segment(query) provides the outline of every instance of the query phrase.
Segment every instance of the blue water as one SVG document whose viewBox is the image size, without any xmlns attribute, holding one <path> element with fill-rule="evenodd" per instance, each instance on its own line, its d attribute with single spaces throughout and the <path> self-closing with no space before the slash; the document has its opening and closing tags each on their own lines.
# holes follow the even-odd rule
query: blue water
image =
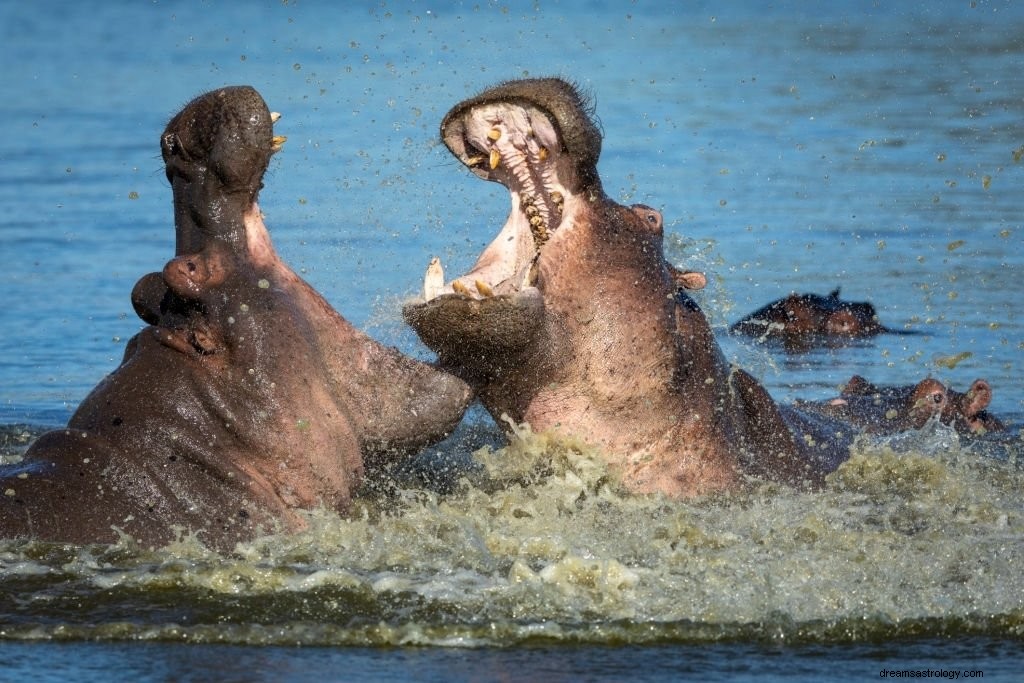
<svg viewBox="0 0 1024 683">
<path fill-rule="evenodd" d="M 779 400 L 825 397 L 854 372 L 880 383 L 910 383 L 931 374 L 962 391 L 978 376 L 994 386 L 993 412 L 1017 428 L 1024 422 L 1021 189 L 1024 181 L 1024 7 L 1007 2 L 907 3 L 664 3 L 660 2 L 364 3 L 299 2 L 5 3 L 0 9 L 0 93 L 6 133 L 0 141 L 0 292 L 0 424 L 61 425 L 94 385 L 117 365 L 127 341 L 140 327 L 127 296 L 141 274 L 160 269 L 173 252 L 171 202 L 159 155 L 158 134 L 181 105 L 200 92 L 228 84 L 253 84 L 283 117 L 275 129 L 290 140 L 272 162 L 260 200 L 279 253 L 355 324 L 412 355 L 429 355 L 400 321 L 400 302 L 415 291 L 430 257 L 440 255 L 450 273 L 466 270 L 506 216 L 504 189 L 477 181 L 447 155 L 436 136 L 439 121 L 452 104 L 501 79 L 561 74 L 592 93 L 606 135 L 599 169 L 609 194 L 620 201 L 648 203 L 664 211 L 672 260 L 707 272 L 711 283 L 700 299 L 729 356 L 758 375 Z M 941 647 L 905 634 L 882 656 L 875 646 L 846 644 L 794 649 L 739 644 L 706 646 L 587 645 L 501 651 L 286 649 L 120 642 L 89 645 L 67 644 L 3 643 L 2 652 L 20 654 L 3 675 L 35 676 L 60 661 L 68 677 L 92 677 L 91 658 L 159 662 L 139 680 L 172 678 L 176 663 L 195 657 L 227 672 L 224 680 L 257 679 L 234 666 L 285 666 L 277 678 L 310 678 L 303 666 L 343 672 L 366 667 L 370 679 L 431 677 L 464 656 L 475 664 L 453 678 L 490 679 L 499 673 L 478 664 L 497 656 L 509 679 L 536 665 L 538 680 L 637 672 L 637 658 L 650 659 L 649 679 L 685 673 L 688 661 L 752 680 L 770 669 L 789 678 L 830 671 L 838 650 L 851 650 L 856 678 L 876 676 L 880 660 L 942 664 Z M 726 324 L 791 290 L 826 293 L 840 284 L 845 298 L 874 301 L 885 325 L 921 331 L 830 351 L 785 356 L 724 337 Z M 976 628 L 957 653 L 962 664 L 1009 676 L 1020 655 L 1021 596 L 1001 602 L 1016 629 L 983 644 Z M 1024 542 L 1013 508 L 1001 542 L 1015 554 Z M 968 656 L 976 645 L 993 665 Z M 177 679 L 203 679 L 206 667 Z M 955 625 L 938 629 L 955 643 Z"/>
<path fill-rule="evenodd" d="M 129 680 L 142 683 L 170 680 L 184 682 L 217 680 L 223 683 L 275 681 L 440 681 L 455 683 L 478 681 L 636 681 L 695 680 L 708 681 L 755 680 L 776 683 L 795 680 L 821 680 L 823 675 L 843 683 L 879 679 L 881 670 L 933 671 L 932 679 L 954 680 L 943 673 L 954 672 L 971 681 L 964 672 L 984 672 L 984 680 L 1013 680 L 1019 669 L 1015 665 L 1020 653 L 997 641 L 979 641 L 968 647 L 944 641 L 918 643 L 914 655 L 907 657 L 903 647 L 888 644 L 857 648 L 779 647 L 740 644 L 725 646 L 579 647 L 466 650 L 384 649 L 349 649 L 342 655 L 325 649 L 267 648 L 256 651 L 230 646 L 153 646 L 145 644 L 110 646 L 80 644 L 45 647 L 18 644 L 4 647 L 12 667 L 32 672 L 34 682 L 46 683 L 84 677 L 88 680 Z M 76 658 L 71 666 L 53 666 L 53 655 Z"/>
</svg>

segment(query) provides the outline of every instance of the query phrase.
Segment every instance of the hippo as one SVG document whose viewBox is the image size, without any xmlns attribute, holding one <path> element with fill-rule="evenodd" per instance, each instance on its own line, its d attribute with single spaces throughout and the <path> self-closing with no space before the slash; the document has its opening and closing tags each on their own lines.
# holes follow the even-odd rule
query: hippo
<svg viewBox="0 0 1024 683">
<path fill-rule="evenodd" d="M 302 511 L 321 507 L 344 513 L 362 479 L 365 464 L 408 454 L 451 433 L 473 396 L 465 382 L 378 343 L 353 327 L 276 255 L 257 201 L 270 158 L 286 140 L 271 129 L 277 118 L 252 86 L 233 86 L 200 95 L 170 120 L 159 141 L 173 198 L 177 253 L 160 272 L 142 276 L 132 293 L 133 307 L 147 325 L 127 343 L 122 363 L 85 398 L 65 428 L 44 434 L 28 449 L 23 462 L 2 468 L 4 496 L 0 497 L 0 536 L 77 543 L 111 543 L 125 534 L 150 547 L 161 546 L 190 531 L 209 547 L 230 549 L 237 542 L 268 531 L 295 531 L 306 524 Z"/>
<path fill-rule="evenodd" d="M 597 169 L 602 140 L 592 109 L 577 87 L 558 77 L 507 81 L 457 105 L 443 118 L 440 134 L 450 152 L 480 178 L 501 183 L 511 194 L 511 214 L 468 273 L 447 281 L 437 258 L 428 265 L 423 294 L 403 306 L 403 316 L 425 344 L 437 353 L 440 366 L 466 380 L 498 423 L 527 423 L 535 430 L 557 430 L 595 445 L 625 490 L 684 498 L 742 489 L 752 477 L 813 486 L 848 457 L 848 444 L 833 420 L 777 405 L 756 378 L 727 362 L 703 313 L 688 291 L 702 286 L 703 275 L 671 267 L 664 256 L 662 215 L 649 206 L 621 206 L 604 193 Z"/>
<path fill-rule="evenodd" d="M 885 435 L 922 428 L 928 420 L 937 417 L 942 423 L 953 427 L 958 433 L 972 435 L 1003 431 L 1005 427 L 1003 422 L 986 410 L 992 399 L 992 390 L 988 382 L 982 379 L 975 380 L 966 393 L 957 392 L 934 378 L 927 378 L 914 385 L 898 386 L 878 386 L 858 375 L 854 375 L 842 388 L 839 397 L 817 402 L 798 402 L 798 407 L 833 417 L 861 428 L 868 433 Z"/>
<path fill-rule="evenodd" d="M 748 336 L 761 341 L 780 341 L 785 348 L 795 350 L 876 336 L 882 334 L 905 334 L 909 331 L 888 328 L 880 323 L 875 307 L 870 302 L 856 302 L 844 301 L 839 298 L 840 289 L 836 288 L 827 296 L 812 294 L 793 294 L 769 304 L 748 315 L 731 326 L 730 333 Z"/>
</svg>

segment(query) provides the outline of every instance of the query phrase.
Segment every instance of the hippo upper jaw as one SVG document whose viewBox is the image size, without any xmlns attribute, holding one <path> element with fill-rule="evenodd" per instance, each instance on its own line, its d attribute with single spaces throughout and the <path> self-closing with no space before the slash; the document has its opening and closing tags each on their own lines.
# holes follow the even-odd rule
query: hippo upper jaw
<svg viewBox="0 0 1024 683">
<path fill-rule="evenodd" d="M 477 299 L 512 294 L 536 285 L 536 261 L 547 244 L 573 228 L 574 220 L 587 203 L 603 196 L 595 165 L 600 151 L 600 134 L 588 115 L 581 95 L 574 87 L 558 79 L 536 79 L 503 84 L 456 106 L 442 121 L 441 136 L 451 153 L 481 178 L 503 184 L 509 190 L 511 209 L 506 223 L 469 272 L 446 283 L 439 260 L 432 261 L 425 275 L 423 301 L 451 294 Z"/>
<path fill-rule="evenodd" d="M 273 134 L 273 124 L 281 115 L 270 111 L 260 95 L 250 86 L 235 86 L 213 91 L 196 98 L 169 122 L 161 138 L 161 149 L 166 175 L 173 189 L 177 241 L 176 253 L 180 255 L 202 251 L 211 240 L 225 241 L 239 247 L 245 244 L 244 216 L 255 204 L 270 157 L 281 148 L 287 138 Z"/>
<path fill-rule="evenodd" d="M 596 168 L 601 136 L 583 108 L 581 95 L 572 86 L 554 78 L 506 83 L 456 106 L 442 121 L 441 136 L 449 150 L 478 177 L 504 185 L 510 193 L 510 214 L 494 240 L 485 248 L 470 271 L 447 282 L 439 259 L 432 260 L 426 272 L 422 297 L 404 306 L 404 318 L 430 348 L 437 352 L 443 364 L 472 383 L 504 373 L 510 360 L 525 355 L 536 344 L 553 344 L 544 325 L 544 284 L 540 275 L 543 255 L 573 232 L 576 225 L 585 220 L 590 204 L 603 196 Z M 566 107 L 567 98 L 576 105 Z"/>
<path fill-rule="evenodd" d="M 162 343 L 187 355 L 204 356 L 226 350 L 233 335 L 227 333 L 230 317 L 217 310 L 224 307 L 227 292 L 254 291 L 253 282 L 270 282 L 281 265 L 273 249 L 257 201 L 271 156 L 282 148 L 286 138 L 273 134 L 273 125 L 281 115 L 271 112 L 257 91 L 249 86 L 232 86 L 209 92 L 194 99 L 168 123 L 160 139 L 166 174 L 173 192 L 176 236 L 176 257 L 167 263 L 161 273 L 151 273 L 140 279 L 132 293 L 133 306 L 141 318 L 154 327 L 153 332 Z"/>
</svg>

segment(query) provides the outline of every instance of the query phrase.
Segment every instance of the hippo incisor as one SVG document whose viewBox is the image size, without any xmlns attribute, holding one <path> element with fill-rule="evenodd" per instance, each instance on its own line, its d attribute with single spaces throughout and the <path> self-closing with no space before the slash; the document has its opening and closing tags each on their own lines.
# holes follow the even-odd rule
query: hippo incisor
<svg viewBox="0 0 1024 683">
<path fill-rule="evenodd" d="M 379 344 L 353 327 L 276 255 L 256 200 L 271 156 L 285 141 L 271 130 L 276 117 L 252 87 L 228 87 L 197 97 L 171 120 L 160 141 L 174 203 L 176 255 L 161 272 L 143 276 L 131 294 L 136 311 L 148 325 L 128 343 L 122 364 L 88 395 L 65 428 L 39 437 L 21 464 L 5 467 L 0 509 L 0 538 L 24 537 L 80 543 L 115 541 L 120 530 L 149 545 L 173 541 L 177 529 L 197 531 L 205 543 L 223 548 L 269 528 L 298 529 L 304 525 L 298 510 L 319 507 L 344 512 L 363 475 L 364 457 L 383 458 L 415 450 L 450 433 L 472 397 L 464 382 Z"/>
<path fill-rule="evenodd" d="M 491 415 L 528 423 L 536 430 L 557 429 L 596 445 L 629 490 L 687 497 L 740 488 L 749 474 L 796 484 L 815 484 L 847 457 L 848 437 L 836 434 L 837 426 L 777 405 L 753 376 L 727 363 L 700 308 L 684 291 L 704 284 L 700 274 L 675 270 L 664 258 L 661 214 L 646 206 L 621 206 L 604 194 L 597 169 L 602 139 L 589 106 L 576 88 L 561 79 L 507 81 L 455 106 L 443 120 L 440 133 L 449 150 L 477 176 L 503 184 L 510 191 L 511 211 L 506 223 L 469 272 L 447 283 L 436 259 L 428 268 L 423 301 L 407 304 L 403 315 L 427 346 L 437 352 L 441 365 L 471 383 Z"/>
</svg>

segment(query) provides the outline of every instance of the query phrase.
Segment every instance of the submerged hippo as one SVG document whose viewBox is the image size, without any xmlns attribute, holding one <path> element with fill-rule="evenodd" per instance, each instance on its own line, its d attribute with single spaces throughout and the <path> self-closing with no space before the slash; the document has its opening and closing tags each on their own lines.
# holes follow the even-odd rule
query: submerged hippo
<svg viewBox="0 0 1024 683">
<path fill-rule="evenodd" d="M 899 386 L 880 386 L 872 384 L 862 377 L 855 375 L 844 385 L 839 397 L 819 402 L 802 402 L 798 404 L 801 408 L 836 418 L 859 427 L 868 433 L 887 434 L 922 428 L 928 420 L 936 416 L 944 424 L 953 426 L 958 432 L 965 434 L 981 434 L 1005 429 L 1003 423 L 986 410 L 992 399 L 991 385 L 981 379 L 975 380 L 966 393 L 957 392 L 935 379 L 929 377 L 915 385 Z"/>
<path fill-rule="evenodd" d="M 881 334 L 905 334 L 905 331 L 885 327 L 879 321 L 875 307 L 870 302 L 856 302 L 844 301 L 839 298 L 840 291 L 838 287 L 827 296 L 812 294 L 793 294 L 764 306 L 735 323 L 730 329 L 731 333 L 746 335 L 762 341 L 779 341 L 787 348 L 796 349 L 875 336 Z"/>
<path fill-rule="evenodd" d="M 553 428 L 576 435 L 597 446 L 629 489 L 683 497 L 739 488 L 748 473 L 793 483 L 816 482 L 848 456 L 832 422 L 806 419 L 789 408 L 780 408 L 752 376 L 726 363 L 705 316 L 685 290 L 702 286 L 702 275 L 672 269 L 664 257 L 661 215 L 646 206 L 622 207 L 604 194 L 597 169 L 602 139 L 588 105 L 576 88 L 560 79 L 530 79 L 503 83 L 457 105 L 443 120 L 440 133 L 449 150 L 477 176 L 504 184 L 512 196 L 508 221 L 468 273 L 447 282 L 436 258 L 428 267 L 423 301 L 408 303 L 403 314 L 427 346 L 437 352 L 442 366 L 470 382 L 493 417 L 506 416 L 540 430 Z"/>
<path fill-rule="evenodd" d="M 177 255 L 159 272 L 142 277 L 131 295 L 137 312 L 148 325 L 128 343 L 122 364 L 89 394 L 64 429 L 41 436 L 20 464 L 3 468 L 5 496 L 0 497 L 0 538 L 26 537 L 79 543 L 115 541 L 120 529 L 146 545 L 173 541 L 176 529 L 197 531 L 205 543 L 223 548 L 271 527 L 296 530 L 304 523 L 296 511 L 321 506 L 343 512 L 362 477 L 365 457 L 381 458 L 414 450 L 451 432 L 472 397 L 464 382 L 382 346 L 355 329 L 276 255 L 256 201 L 269 160 L 285 140 L 272 134 L 274 115 L 252 87 L 229 87 L 197 97 L 170 121 L 160 141 L 174 203 Z"/>
</svg>

